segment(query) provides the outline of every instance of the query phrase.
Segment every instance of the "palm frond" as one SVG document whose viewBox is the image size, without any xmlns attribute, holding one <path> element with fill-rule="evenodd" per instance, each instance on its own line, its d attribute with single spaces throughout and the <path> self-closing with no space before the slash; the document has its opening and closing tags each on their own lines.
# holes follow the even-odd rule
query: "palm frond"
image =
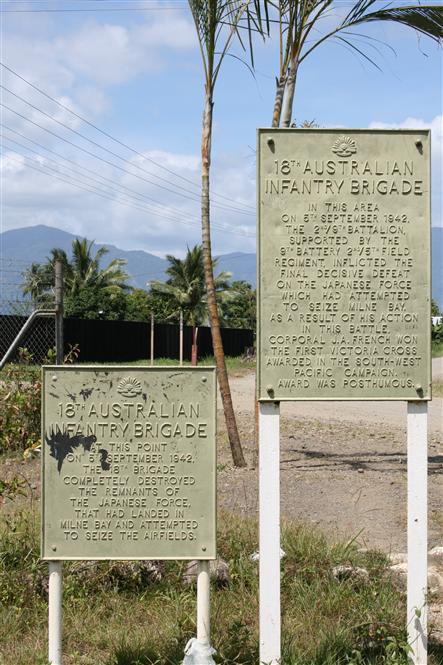
<svg viewBox="0 0 443 665">
<path fill-rule="evenodd" d="M 416 5 L 407 7 L 397 7 L 387 8 L 367 13 L 365 9 L 361 12 L 357 12 L 356 17 L 351 17 L 346 26 L 351 26 L 376 21 L 393 21 L 414 29 L 438 42 L 443 41 L 443 6 L 429 5 Z M 372 1 L 358 4 L 373 5 Z"/>
</svg>

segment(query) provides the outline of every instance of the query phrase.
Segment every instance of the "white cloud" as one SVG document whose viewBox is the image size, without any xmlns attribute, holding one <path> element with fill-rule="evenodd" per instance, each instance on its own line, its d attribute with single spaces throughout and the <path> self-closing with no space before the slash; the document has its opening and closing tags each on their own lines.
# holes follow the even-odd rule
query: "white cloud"
<svg viewBox="0 0 443 665">
<path fill-rule="evenodd" d="M 150 151 L 147 156 L 195 183 L 194 187 L 164 171 L 138 156 L 134 157 L 131 164 L 141 167 L 143 171 L 126 164 L 125 169 L 135 174 L 124 173 L 91 159 L 83 162 L 83 166 L 94 171 L 94 176 L 84 170 L 85 186 L 106 191 L 111 201 L 57 179 L 54 174 L 47 175 L 28 167 L 39 165 L 11 152 L 3 164 L 3 230 L 43 223 L 102 242 L 114 244 L 124 249 L 142 249 L 163 256 L 167 253 L 183 256 L 187 245 L 191 246 L 201 242 L 199 178 L 200 174 L 200 161 L 198 155 L 172 153 L 164 151 Z M 228 198 L 214 197 L 215 204 L 212 210 L 213 250 L 215 254 L 233 251 L 255 251 L 255 218 L 252 210 L 250 215 L 243 215 L 229 209 L 244 203 L 253 205 L 255 196 L 255 180 L 250 171 L 250 165 L 236 155 L 225 155 L 213 168 L 213 190 Z M 116 185 L 94 182 L 100 175 L 113 180 Z M 54 166 L 52 162 L 41 158 L 38 163 L 44 167 Z M 167 181 L 156 181 L 150 173 L 163 176 Z M 177 185 L 185 189 L 173 193 Z M 120 185 L 131 190 L 119 190 Z"/>
<path fill-rule="evenodd" d="M 423 120 L 422 118 L 408 117 L 403 121 L 396 123 L 388 123 L 377 121 L 372 122 L 369 126 L 370 129 L 431 129 L 431 158 L 432 180 L 432 222 L 434 226 L 443 226 L 442 201 L 443 171 L 443 115 L 437 115 L 430 121 Z"/>
</svg>

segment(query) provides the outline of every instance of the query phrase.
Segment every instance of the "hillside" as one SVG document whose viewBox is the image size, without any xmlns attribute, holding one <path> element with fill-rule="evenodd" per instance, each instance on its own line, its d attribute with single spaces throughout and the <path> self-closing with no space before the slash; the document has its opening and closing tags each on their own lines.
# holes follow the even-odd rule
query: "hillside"
<svg viewBox="0 0 443 665">
<path fill-rule="evenodd" d="M 71 245 L 76 236 L 56 228 L 40 225 L 12 230 L 0 234 L 0 241 L 2 249 L 2 268 L 13 265 L 23 271 L 28 263 L 44 261 L 53 247 L 59 247 L 70 253 Z M 166 260 L 143 250 L 123 250 L 113 245 L 106 245 L 108 252 L 102 263 L 105 265 L 115 258 L 122 258 L 127 260 L 126 270 L 131 276 L 131 285 L 141 288 L 146 288 L 146 283 L 151 279 L 165 279 Z M 245 280 L 256 286 L 256 260 L 254 253 L 235 252 L 219 256 L 218 269 L 231 272 L 233 280 Z M 433 227 L 432 232 L 432 296 L 439 303 L 439 307 L 443 310 L 443 227 Z M 5 270 L 2 276 L 2 300 L 20 298 L 19 276 L 12 282 Z M 97 243 L 93 248 L 98 249 L 103 244 Z"/>
</svg>

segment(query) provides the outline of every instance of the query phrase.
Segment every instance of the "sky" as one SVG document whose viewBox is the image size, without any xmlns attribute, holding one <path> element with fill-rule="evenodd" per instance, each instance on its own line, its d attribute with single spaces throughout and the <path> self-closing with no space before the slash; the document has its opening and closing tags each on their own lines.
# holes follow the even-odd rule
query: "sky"
<svg viewBox="0 0 443 665">
<path fill-rule="evenodd" d="M 0 231 L 43 224 L 126 249 L 142 249 L 155 254 L 183 256 L 187 247 L 200 242 L 199 197 L 201 120 L 204 93 L 203 70 L 195 29 L 186 0 L 0 0 L 1 54 L 0 80 L 1 183 Z M 314 119 L 320 127 L 377 128 L 431 128 L 433 157 L 433 225 L 442 227 L 442 50 L 433 41 L 392 23 L 373 23 L 359 31 L 375 39 L 365 48 L 380 70 L 338 41 L 325 42 L 301 65 L 293 110 L 296 123 Z M 252 76 L 239 44 L 223 64 L 215 91 L 212 181 L 212 229 L 214 254 L 255 251 L 256 128 L 270 126 L 278 64 L 278 41 L 275 37 L 255 44 L 255 72 Z M 353 4 L 346 0 L 334 3 L 336 9 L 319 28 L 326 30 Z M 360 36 L 354 45 L 364 46 Z"/>
</svg>

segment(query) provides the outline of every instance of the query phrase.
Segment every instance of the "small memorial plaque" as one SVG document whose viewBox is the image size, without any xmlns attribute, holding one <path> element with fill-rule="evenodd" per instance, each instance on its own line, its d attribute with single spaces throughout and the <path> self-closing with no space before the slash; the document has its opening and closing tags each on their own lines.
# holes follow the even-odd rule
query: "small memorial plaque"
<svg viewBox="0 0 443 665">
<path fill-rule="evenodd" d="M 106 367 L 43 367 L 42 448 L 42 558 L 47 560 L 80 559 L 213 559 L 216 555 L 216 376 L 214 368 Z"/>
<path fill-rule="evenodd" d="M 334 130 L 260 129 L 258 133 L 259 278 L 258 398 L 262 400 L 428 400 L 430 396 L 430 138 L 428 130 Z"/>
</svg>

